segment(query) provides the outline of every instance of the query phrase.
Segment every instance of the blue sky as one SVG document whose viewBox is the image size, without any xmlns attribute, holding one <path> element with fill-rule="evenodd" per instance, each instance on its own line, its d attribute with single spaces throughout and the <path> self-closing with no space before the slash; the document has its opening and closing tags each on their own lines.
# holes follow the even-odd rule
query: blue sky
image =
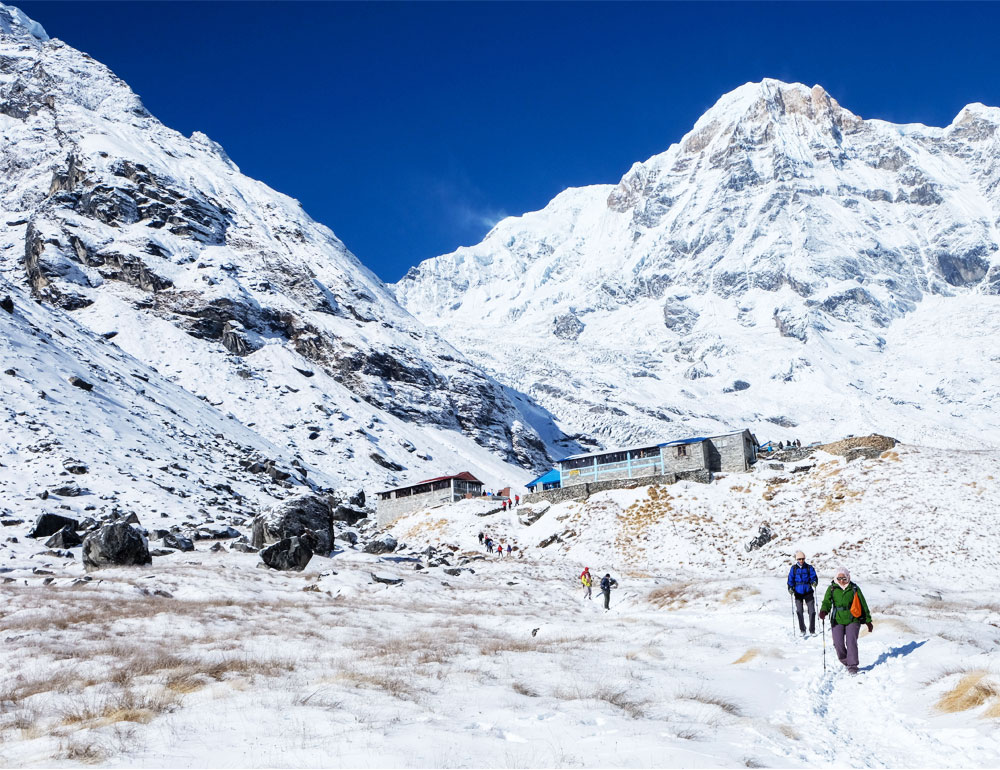
<svg viewBox="0 0 1000 770">
<path fill-rule="evenodd" d="M 977 101 L 1000 106 L 1000 62 L 996 42 L 1000 3 L 638 3 L 14 2 L 51 34 L 103 62 L 130 84 L 160 121 L 187 134 L 199 129 L 221 143 L 242 171 L 301 201 L 308 213 L 333 229 L 356 255 L 386 281 L 394 281 L 421 260 L 478 242 L 500 216 L 539 209 L 567 186 L 617 182 L 633 163 L 665 150 L 724 92 L 764 77 L 822 85 L 845 107 L 866 118 L 946 126 L 966 103 Z"/>
</svg>

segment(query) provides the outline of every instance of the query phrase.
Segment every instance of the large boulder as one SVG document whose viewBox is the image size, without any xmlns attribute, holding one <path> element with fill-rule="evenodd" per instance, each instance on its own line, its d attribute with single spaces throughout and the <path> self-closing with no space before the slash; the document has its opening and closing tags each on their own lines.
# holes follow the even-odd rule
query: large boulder
<svg viewBox="0 0 1000 770">
<path fill-rule="evenodd" d="M 271 544 L 293 537 L 299 537 L 309 533 L 315 536 L 315 551 L 328 554 L 333 548 L 334 540 L 334 524 L 330 505 L 326 497 L 313 492 L 305 492 L 280 502 L 254 519 L 251 540 L 252 546 L 259 549 Z"/>
<path fill-rule="evenodd" d="M 363 489 L 341 489 L 330 493 L 329 502 L 334 520 L 346 523 L 349 526 L 353 526 L 360 520 L 369 516 L 371 512 L 366 506 L 366 495 Z"/>
<path fill-rule="evenodd" d="M 42 513 L 37 519 L 34 528 L 29 532 L 27 536 L 33 538 L 49 537 L 57 533 L 65 527 L 71 527 L 75 532 L 79 527 L 78 521 L 72 518 L 53 513 Z"/>
<path fill-rule="evenodd" d="M 87 535 L 83 542 L 83 564 L 87 570 L 116 566 L 146 565 L 151 563 L 147 540 L 137 528 L 122 520 L 105 526 Z"/>
<path fill-rule="evenodd" d="M 184 552 L 195 551 L 193 542 L 190 538 L 170 532 L 164 532 L 160 539 L 160 543 L 163 548 L 173 549 Z"/>
<path fill-rule="evenodd" d="M 87 490 L 84 489 L 74 482 L 70 482 L 47 491 L 51 494 L 66 497 L 76 497 L 85 494 Z"/>
<path fill-rule="evenodd" d="M 363 550 L 367 553 L 375 554 L 390 553 L 396 550 L 398 543 L 396 539 L 390 534 L 386 533 L 368 543 Z"/>
<path fill-rule="evenodd" d="M 286 538 L 260 551 L 260 555 L 264 563 L 270 568 L 283 571 L 301 571 L 306 567 L 313 555 L 313 550 L 311 546 L 315 543 L 315 537 L 308 533 L 301 537 L 297 536 Z"/>
<path fill-rule="evenodd" d="M 83 542 L 73 526 L 67 525 L 50 537 L 45 544 L 46 548 L 67 549 L 80 546 Z"/>
</svg>

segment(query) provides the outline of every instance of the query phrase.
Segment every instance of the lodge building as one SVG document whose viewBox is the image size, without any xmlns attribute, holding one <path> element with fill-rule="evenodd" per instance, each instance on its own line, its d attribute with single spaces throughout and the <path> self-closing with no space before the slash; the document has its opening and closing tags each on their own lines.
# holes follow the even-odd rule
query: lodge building
<svg viewBox="0 0 1000 770">
<path fill-rule="evenodd" d="M 469 497 L 478 497 L 483 494 L 484 484 L 467 471 L 454 475 L 438 477 L 377 493 L 378 524 L 384 526 L 405 513 L 420 509 L 449 503 Z"/>
<path fill-rule="evenodd" d="M 555 468 L 526 485 L 534 493 L 582 484 L 665 476 L 703 471 L 714 472 L 742 472 L 750 469 L 757 459 L 757 441 L 749 430 L 745 430 L 709 437 L 696 437 L 634 447 L 573 455 L 558 461 Z"/>
</svg>

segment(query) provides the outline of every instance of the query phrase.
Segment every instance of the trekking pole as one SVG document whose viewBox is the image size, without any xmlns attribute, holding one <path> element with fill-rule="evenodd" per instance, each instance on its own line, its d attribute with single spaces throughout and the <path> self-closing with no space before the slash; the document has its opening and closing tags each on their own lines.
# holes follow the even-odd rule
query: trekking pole
<svg viewBox="0 0 1000 770">
<path fill-rule="evenodd" d="M 796 620 L 796 612 L 795 599 L 794 595 L 790 594 L 790 597 L 792 605 L 792 613 L 793 635 L 793 640 L 795 637 L 797 625 Z"/>
<path fill-rule="evenodd" d="M 825 622 L 825 618 L 823 618 L 822 621 L 823 650 L 823 669 L 824 675 L 826 672 L 826 651 Z"/>
</svg>

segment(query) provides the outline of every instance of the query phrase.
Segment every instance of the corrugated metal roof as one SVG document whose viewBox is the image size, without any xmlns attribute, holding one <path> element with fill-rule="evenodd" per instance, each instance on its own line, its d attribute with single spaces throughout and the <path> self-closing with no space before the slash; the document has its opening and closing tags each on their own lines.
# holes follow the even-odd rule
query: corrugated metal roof
<svg viewBox="0 0 1000 770">
<path fill-rule="evenodd" d="M 631 451 L 668 446 L 673 446 L 697 443 L 702 442 L 708 439 L 726 437 L 741 434 L 747 429 L 742 429 L 728 433 L 709 436 L 693 437 L 689 438 L 674 440 L 653 444 L 634 445 L 629 447 L 603 450 L 595 452 L 577 454 L 565 457 L 556 462 L 561 463 L 570 460 L 601 456 L 618 452 Z"/>
<path fill-rule="evenodd" d="M 546 473 L 530 482 L 525 485 L 528 488 L 539 484 L 543 485 L 549 483 L 560 481 L 561 477 L 558 469 L 553 468 Z"/>
<path fill-rule="evenodd" d="M 568 456 L 557 461 L 559 463 L 574 459 L 580 459 L 588 457 L 595 457 L 618 452 L 631 451 L 642 449 L 650 449 L 662 446 L 662 444 L 644 444 L 627 447 L 597 451 L 596 452 L 584 453 Z"/>
<path fill-rule="evenodd" d="M 483 483 L 474 477 L 470 472 L 465 471 L 458 474 L 442 476 L 415 482 L 386 490 L 377 494 L 380 494 L 407 489 L 429 483 L 454 479 L 468 481 L 482 485 Z"/>
</svg>

